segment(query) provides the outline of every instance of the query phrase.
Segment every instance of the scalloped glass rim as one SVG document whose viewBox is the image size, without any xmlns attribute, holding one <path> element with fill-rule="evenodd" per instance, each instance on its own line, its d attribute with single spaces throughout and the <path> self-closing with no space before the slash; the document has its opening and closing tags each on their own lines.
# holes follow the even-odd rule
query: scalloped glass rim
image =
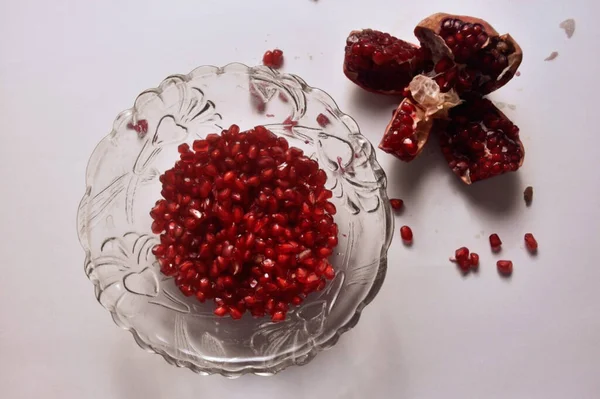
<svg viewBox="0 0 600 399">
<path fill-rule="evenodd" d="M 319 344 L 314 343 L 308 352 L 297 358 L 285 353 L 272 359 L 271 364 L 267 367 L 250 364 L 226 369 L 217 367 L 203 367 L 192 362 L 175 358 L 167 352 L 148 343 L 134 328 L 123 325 L 114 309 L 107 308 L 111 313 L 113 319 L 117 325 L 131 332 L 136 342 L 141 348 L 161 355 L 168 363 L 181 367 L 185 367 L 197 373 L 208 375 L 217 373 L 227 377 L 237 377 L 249 373 L 260 375 L 272 375 L 292 365 L 302 365 L 307 363 L 322 350 L 332 347 L 343 333 L 354 327 L 358 321 L 363 308 L 372 301 L 379 291 L 383 283 L 387 268 L 387 253 L 391 241 L 394 223 L 387 198 L 385 173 L 377 162 L 372 145 L 360 132 L 357 124 L 354 119 L 340 110 L 331 96 L 321 89 L 311 87 L 301 78 L 296 75 L 282 73 L 262 66 L 250 67 L 240 63 L 232 63 L 223 67 L 207 66 L 200 66 L 186 75 L 170 75 L 156 88 L 146 90 L 138 96 L 133 107 L 118 114 L 113 124 L 112 131 L 100 141 L 93 151 L 86 169 L 86 190 L 78 209 L 78 237 L 86 255 L 84 265 L 86 272 L 91 262 L 91 250 L 88 244 L 86 231 L 89 226 L 83 216 L 84 205 L 92 192 L 92 160 L 94 155 L 104 142 L 113 140 L 128 122 L 135 121 L 134 115 L 146 103 L 138 101 L 149 94 L 161 96 L 164 89 L 163 84 L 174 78 L 186 81 L 209 75 L 219 75 L 227 73 L 246 73 L 250 75 L 252 72 L 268 70 L 282 79 L 289 79 L 298 84 L 303 92 L 316 94 L 324 104 L 328 104 L 328 111 L 344 123 L 350 131 L 349 135 L 360 138 L 370 146 L 371 154 L 368 158 L 369 165 L 380 184 L 378 194 L 384 204 L 383 209 L 386 230 L 373 283 L 365 297 L 358 305 L 349 321 L 337 329 L 330 338 Z M 105 307 L 100 300 L 99 295 L 101 291 L 100 281 L 87 274 L 94 285 L 97 299 Z"/>
</svg>

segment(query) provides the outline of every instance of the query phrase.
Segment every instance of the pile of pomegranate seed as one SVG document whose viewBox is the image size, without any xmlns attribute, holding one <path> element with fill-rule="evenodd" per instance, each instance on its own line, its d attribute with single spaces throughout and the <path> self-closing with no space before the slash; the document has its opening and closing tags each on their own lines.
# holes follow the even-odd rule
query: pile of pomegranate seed
<svg viewBox="0 0 600 399">
<path fill-rule="evenodd" d="M 280 49 L 276 49 L 274 50 L 270 50 L 265 52 L 263 56 L 263 64 L 266 66 L 276 69 L 280 68 L 283 64 L 283 53 Z"/>
<path fill-rule="evenodd" d="M 329 201 L 333 193 L 324 187 L 327 177 L 316 161 L 306 157 L 300 149 L 289 146 L 285 138 L 277 136 L 260 125 L 247 132 L 241 132 L 235 124 L 228 129 L 193 142 L 192 149 L 187 143 L 179 146 L 180 160 L 160 177 L 163 199 L 158 201 L 150 213 L 153 219 L 152 231 L 160 236 L 160 243 L 152 249 L 163 274 L 174 277 L 175 283 L 186 296 L 195 295 L 200 302 L 213 298 L 216 307 L 214 313 L 219 316 L 229 315 L 238 320 L 247 311 L 257 317 L 269 314 L 274 322 L 284 320 L 290 304 L 299 305 L 310 292 L 322 290 L 335 273 L 328 259 L 338 243 L 338 228 L 333 218 L 337 208 Z"/>
</svg>

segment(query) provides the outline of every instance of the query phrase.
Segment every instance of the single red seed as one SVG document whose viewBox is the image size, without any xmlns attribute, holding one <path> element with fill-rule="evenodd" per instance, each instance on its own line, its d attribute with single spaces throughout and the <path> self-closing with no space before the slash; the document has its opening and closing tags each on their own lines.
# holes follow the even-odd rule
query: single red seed
<svg viewBox="0 0 600 399">
<path fill-rule="evenodd" d="M 412 229 L 408 226 L 404 225 L 406 226 L 402 226 L 400 230 L 402 240 L 408 243 L 412 242 L 413 238 L 413 234 Z"/>
<path fill-rule="evenodd" d="M 317 116 L 316 120 L 320 127 L 325 127 L 331 123 L 329 118 L 325 115 L 321 113 Z"/>
<path fill-rule="evenodd" d="M 461 261 L 468 260 L 469 256 L 469 252 L 468 248 L 464 247 L 461 247 L 455 251 L 455 258 L 457 261 Z"/>
<path fill-rule="evenodd" d="M 403 201 L 404 200 L 392 198 L 394 199 L 390 199 L 390 204 L 394 210 L 400 210 L 403 206 Z"/>
<path fill-rule="evenodd" d="M 501 239 L 499 238 L 498 234 L 494 233 L 490 235 L 489 238 L 490 245 L 493 251 L 497 251 L 500 250 L 502 243 Z"/>
<path fill-rule="evenodd" d="M 276 311 L 272 316 L 272 321 L 275 322 L 283 321 L 285 318 L 285 312 L 281 311 Z"/>
<path fill-rule="evenodd" d="M 538 245 L 537 241 L 531 233 L 526 233 L 524 236 L 524 240 L 527 248 L 530 252 L 534 252 L 538 250 Z"/>
<path fill-rule="evenodd" d="M 217 307 L 214 311 L 214 314 L 218 316 L 222 317 L 227 314 L 228 310 L 226 307 L 220 306 L 221 307 Z"/>
<path fill-rule="evenodd" d="M 512 261 L 508 260 L 500 260 L 498 261 L 497 262 L 497 267 L 498 271 L 501 275 L 508 276 L 512 274 L 513 269 L 513 265 Z"/>
<path fill-rule="evenodd" d="M 471 253 L 470 256 L 470 264 L 472 268 L 477 268 L 479 264 L 479 255 L 476 253 Z"/>
</svg>

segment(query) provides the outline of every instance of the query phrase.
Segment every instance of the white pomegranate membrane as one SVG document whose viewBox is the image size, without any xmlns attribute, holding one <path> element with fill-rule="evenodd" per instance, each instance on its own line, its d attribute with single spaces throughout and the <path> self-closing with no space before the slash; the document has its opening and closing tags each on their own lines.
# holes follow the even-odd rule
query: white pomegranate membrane
<svg viewBox="0 0 600 399">
<path fill-rule="evenodd" d="M 180 160 L 160 177 L 163 199 L 159 200 L 151 211 L 153 232 L 160 235 L 160 243 L 153 248 L 162 273 L 175 279 L 175 283 L 186 297 L 194 295 L 200 302 L 213 299 L 215 306 L 214 314 L 240 319 L 246 311 L 257 318 L 268 314 L 274 322 L 284 320 L 290 305 L 298 305 L 312 292 L 321 290 L 336 274 L 328 259 L 338 242 L 338 229 L 333 217 L 337 210 L 329 200 L 333 194 L 324 187 L 327 177 L 316 161 L 305 156 L 302 150 L 290 146 L 285 138 L 276 136 L 262 125 L 243 133 L 235 124 L 220 134 L 209 134 L 205 139 L 194 141 L 191 149 L 186 143 L 179 146 Z"/>
</svg>

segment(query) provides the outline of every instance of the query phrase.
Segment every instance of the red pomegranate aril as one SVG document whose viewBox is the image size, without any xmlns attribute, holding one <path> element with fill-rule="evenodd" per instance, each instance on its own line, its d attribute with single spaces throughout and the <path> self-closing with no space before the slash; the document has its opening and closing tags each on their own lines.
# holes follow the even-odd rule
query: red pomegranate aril
<svg viewBox="0 0 600 399">
<path fill-rule="evenodd" d="M 476 253 L 471 253 L 470 256 L 470 264 L 472 268 L 476 269 L 479 265 L 479 255 Z"/>
<path fill-rule="evenodd" d="M 510 276 L 512 273 L 513 269 L 513 265 L 512 261 L 508 260 L 501 260 L 497 261 L 497 266 L 498 272 L 502 275 L 506 276 Z"/>
<path fill-rule="evenodd" d="M 399 199 L 390 199 L 390 203 L 391 207 L 395 210 L 400 210 L 403 206 L 403 200 Z"/>
<path fill-rule="evenodd" d="M 220 317 L 221 317 L 225 316 L 228 312 L 228 310 L 227 308 L 223 306 L 219 306 L 214 310 L 214 314 Z"/>
<path fill-rule="evenodd" d="M 413 239 L 413 234 L 412 229 L 408 226 L 405 225 L 400 228 L 401 237 L 404 242 L 407 243 L 411 243 Z"/>
<path fill-rule="evenodd" d="M 499 234 L 494 233 L 489 236 L 490 247 L 491 245 L 492 250 L 496 252 L 500 250 L 501 248 L 502 242 L 498 235 Z"/>
<path fill-rule="evenodd" d="M 275 322 L 283 321 L 285 318 L 285 312 L 281 311 L 276 311 L 272 316 L 272 321 Z"/>
<path fill-rule="evenodd" d="M 455 257 L 456 261 L 464 261 L 469 259 L 469 252 L 468 248 L 464 247 L 461 247 L 455 251 Z"/>
<path fill-rule="evenodd" d="M 324 188 L 327 178 L 316 162 L 304 156 L 302 151 L 289 146 L 284 138 L 276 136 L 262 126 L 241 134 L 235 125 L 220 135 L 210 134 L 203 140 L 197 140 L 191 145 L 178 146 L 181 161 L 158 178 L 163 186 L 162 193 L 166 200 L 158 201 L 150 213 L 153 219 L 152 230 L 161 235 L 160 244 L 152 248 L 163 274 L 174 277 L 175 283 L 185 296 L 195 296 L 199 302 L 214 299 L 216 315 L 239 319 L 247 311 L 257 318 L 267 314 L 274 320 L 284 319 L 290 304 L 298 305 L 310 293 L 324 288 L 327 279 L 332 279 L 336 272 L 326 259 L 337 244 L 338 229 L 334 222 L 335 206 L 327 201 L 333 194 Z M 307 215 L 302 214 L 303 204 L 308 206 Z M 300 264 L 310 269 L 297 268 Z"/>
<path fill-rule="evenodd" d="M 230 307 L 229 309 L 229 313 L 233 320 L 234 319 L 240 319 L 242 316 L 242 312 L 236 308 L 234 307 Z"/>
<path fill-rule="evenodd" d="M 317 116 L 316 120 L 320 127 L 325 127 L 331 123 L 328 117 L 325 115 L 321 113 Z"/>
<path fill-rule="evenodd" d="M 527 233 L 524 235 L 524 239 L 527 249 L 531 252 L 536 252 L 538 248 L 538 244 L 537 241 L 531 233 Z"/>
</svg>

